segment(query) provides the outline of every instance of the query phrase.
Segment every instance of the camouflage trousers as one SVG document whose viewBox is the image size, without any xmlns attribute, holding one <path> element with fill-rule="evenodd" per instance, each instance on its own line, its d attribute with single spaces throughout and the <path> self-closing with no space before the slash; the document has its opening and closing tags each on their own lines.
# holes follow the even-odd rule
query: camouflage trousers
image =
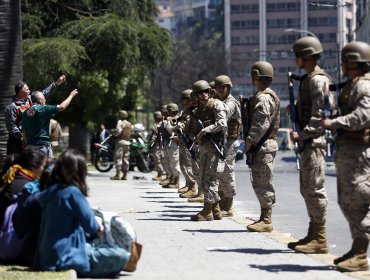
<svg viewBox="0 0 370 280">
<path fill-rule="evenodd" d="M 162 164 L 161 157 L 161 153 L 160 149 L 156 148 L 155 149 L 153 153 L 153 157 L 155 168 L 156 171 L 163 174 L 164 172 L 165 174 L 164 168 Z"/>
<path fill-rule="evenodd" d="M 193 184 L 196 182 L 196 177 L 193 172 L 193 165 L 196 164 L 196 161 L 192 159 L 190 154 L 185 144 L 181 141 L 179 145 L 179 155 L 180 167 L 181 171 L 185 178 L 186 184 L 186 185 Z"/>
<path fill-rule="evenodd" d="M 349 224 L 352 238 L 370 239 L 370 147 L 358 145 L 343 144 L 338 146 L 334 157 L 337 171 L 337 179 L 338 201 L 340 207 Z"/>
<path fill-rule="evenodd" d="M 173 176 L 179 176 L 181 172 L 180 168 L 179 159 L 179 146 L 176 144 L 174 143 L 173 142 L 167 150 L 167 152 L 168 158 L 167 158 L 169 166 L 169 174 Z"/>
<path fill-rule="evenodd" d="M 219 180 L 219 191 L 222 191 L 225 197 L 231 198 L 236 195 L 235 174 L 234 170 L 235 168 L 235 160 L 236 154 L 240 144 L 239 140 L 235 139 L 228 139 L 225 151 L 226 153 L 225 165 L 224 172 L 220 173 Z"/>
<path fill-rule="evenodd" d="M 257 152 L 254 156 L 253 160 L 253 164 L 251 168 L 252 184 L 254 191 L 262 209 L 271 209 L 275 203 L 275 192 L 273 182 L 273 169 L 276 152 L 267 153 L 263 152 Z"/>
<path fill-rule="evenodd" d="M 162 163 L 163 168 L 165 172 L 168 176 L 173 175 L 171 174 L 170 173 L 169 159 L 168 154 L 168 148 L 163 148 L 161 149 L 160 150 L 160 160 Z"/>
<path fill-rule="evenodd" d="M 131 146 L 124 143 L 121 142 L 123 141 L 118 141 L 115 143 L 114 158 L 114 159 L 116 170 L 127 172 L 129 168 L 130 147 Z"/>
<path fill-rule="evenodd" d="M 325 224 L 326 220 L 328 200 L 326 191 L 324 187 L 325 177 L 325 161 L 324 157 L 325 153 L 324 149 L 318 147 L 314 147 L 308 143 L 300 155 L 300 191 L 304 199 L 309 217 L 311 222 L 319 224 Z"/>
<path fill-rule="evenodd" d="M 220 200 L 219 194 L 218 196 L 219 178 L 220 174 L 224 171 L 225 163 L 220 160 L 213 147 L 207 143 L 200 146 L 199 151 L 199 187 L 203 190 L 204 194 L 204 202 L 214 204 Z"/>
</svg>

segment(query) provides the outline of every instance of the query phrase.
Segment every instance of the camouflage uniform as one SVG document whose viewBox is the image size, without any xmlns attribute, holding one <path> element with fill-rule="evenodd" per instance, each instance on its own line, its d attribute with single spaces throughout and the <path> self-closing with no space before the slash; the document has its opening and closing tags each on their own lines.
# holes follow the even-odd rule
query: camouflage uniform
<svg viewBox="0 0 370 280">
<path fill-rule="evenodd" d="M 132 130 L 132 124 L 126 120 L 119 120 L 116 126 L 116 130 L 113 134 L 116 138 L 115 144 L 114 157 L 115 164 L 117 175 L 119 175 L 121 170 L 124 172 L 124 177 L 127 172 L 129 167 L 130 147 L 130 138 Z"/>
<path fill-rule="evenodd" d="M 256 92 L 250 101 L 250 110 L 248 114 L 249 128 L 249 132 L 245 143 L 250 143 L 255 146 L 259 143 L 269 128 L 276 114 L 278 114 L 276 122 L 267 140 L 262 144 L 260 149 L 254 154 L 252 168 L 251 166 L 252 181 L 252 185 L 261 207 L 261 209 L 271 209 L 275 202 L 275 192 L 273 184 L 273 171 L 274 161 L 278 147 L 276 136 L 279 125 L 279 117 L 280 99 L 271 89 L 267 88 L 265 90 Z"/>
<path fill-rule="evenodd" d="M 235 160 L 237 151 L 239 147 L 240 143 L 238 139 L 239 138 L 241 118 L 240 105 L 238 101 L 230 94 L 223 102 L 226 104 L 227 114 L 227 119 L 228 133 L 226 145 L 225 150 L 225 167 L 224 172 L 220 174 L 219 178 L 220 182 L 219 189 L 223 194 L 226 197 L 230 198 L 236 195 L 235 180 Z"/>
<path fill-rule="evenodd" d="M 370 240 L 370 184 L 369 180 L 370 172 L 370 142 L 369 138 L 370 134 L 370 74 L 356 78 L 346 84 L 339 97 L 339 105 L 341 110 L 342 116 L 334 119 L 332 128 L 337 129 L 337 148 L 335 156 L 335 162 L 337 170 L 338 200 L 340 207 L 350 226 L 352 238 L 366 239 Z"/>
<path fill-rule="evenodd" d="M 168 158 L 167 158 L 169 166 L 169 173 L 173 176 L 177 178 L 180 176 L 180 171 L 181 173 L 179 162 L 179 151 L 178 138 L 176 137 L 173 129 L 176 124 L 176 121 L 172 123 L 171 121 L 167 120 L 166 130 L 167 130 L 170 135 L 171 138 L 168 143 L 167 148 L 167 152 Z"/>
<path fill-rule="evenodd" d="M 330 84 L 330 80 L 326 73 L 317 66 L 316 66 L 313 72 L 308 74 L 301 82 L 299 94 L 299 99 L 297 103 L 298 120 L 300 128 L 299 135 L 299 140 L 304 143 L 300 148 L 302 149 L 300 156 L 300 190 L 305 201 L 310 221 L 315 224 L 320 224 L 324 225 L 326 221 L 327 207 L 328 201 L 326 191 L 324 187 L 325 177 L 325 153 L 326 141 L 323 135 L 323 131 L 320 123 L 321 119 L 321 109 L 323 106 L 323 91 L 326 85 Z"/>
<path fill-rule="evenodd" d="M 155 168 L 158 173 L 157 179 L 161 179 L 158 177 L 160 177 L 165 173 L 161 160 L 160 149 L 159 144 L 160 146 L 160 141 L 159 139 L 158 132 L 160 125 L 161 121 L 153 125 L 148 134 L 148 139 L 149 147 L 152 149 L 153 153 L 153 157 Z"/>
<path fill-rule="evenodd" d="M 221 160 L 215 151 L 214 147 L 203 138 L 203 142 L 199 146 L 199 172 L 200 176 L 199 183 L 204 192 L 204 203 L 215 204 L 221 199 L 218 194 L 219 178 L 219 174 L 223 172 L 226 164 Z M 225 105 L 220 100 L 209 98 L 206 106 L 200 105 L 194 112 L 195 117 L 203 122 L 205 128 L 201 130 L 206 134 L 208 134 L 217 142 L 224 137 L 227 129 L 227 118 Z M 200 131 L 199 126 L 197 131 Z"/>
</svg>

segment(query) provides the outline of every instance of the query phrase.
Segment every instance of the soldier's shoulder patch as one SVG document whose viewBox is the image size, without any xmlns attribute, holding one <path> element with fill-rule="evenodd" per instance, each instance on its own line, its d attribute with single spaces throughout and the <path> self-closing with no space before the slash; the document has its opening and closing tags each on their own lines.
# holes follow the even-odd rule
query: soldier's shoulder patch
<svg viewBox="0 0 370 280">
<path fill-rule="evenodd" d="M 28 117 L 32 117 L 35 116 L 36 112 L 35 108 L 31 107 L 26 111 L 28 112 L 26 112 Z"/>
</svg>

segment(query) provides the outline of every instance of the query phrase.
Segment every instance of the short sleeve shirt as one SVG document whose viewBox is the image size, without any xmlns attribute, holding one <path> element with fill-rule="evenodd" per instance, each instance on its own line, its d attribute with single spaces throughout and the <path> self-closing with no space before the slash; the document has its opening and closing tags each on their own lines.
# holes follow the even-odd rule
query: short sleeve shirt
<svg viewBox="0 0 370 280">
<path fill-rule="evenodd" d="M 51 117 L 59 112 L 58 105 L 44 105 L 36 104 L 24 111 L 22 115 L 22 129 L 27 131 L 27 141 L 29 145 L 42 146 L 50 146 L 50 141 L 49 131 L 50 119 Z"/>
</svg>

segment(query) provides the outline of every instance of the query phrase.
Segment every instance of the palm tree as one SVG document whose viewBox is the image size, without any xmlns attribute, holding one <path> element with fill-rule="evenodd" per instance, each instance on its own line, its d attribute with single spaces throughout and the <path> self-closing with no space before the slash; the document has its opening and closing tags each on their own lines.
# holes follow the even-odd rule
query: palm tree
<svg viewBox="0 0 370 280">
<path fill-rule="evenodd" d="M 10 103 L 11 98 L 14 94 L 14 86 L 18 81 L 22 79 L 23 74 L 22 69 L 22 44 L 21 21 L 21 0 L 0 0 L 0 28 L 1 32 L 0 41 L 0 166 L 1 166 L 6 155 L 6 144 L 8 136 L 8 132 L 5 125 L 4 111 L 6 106 Z"/>
</svg>

